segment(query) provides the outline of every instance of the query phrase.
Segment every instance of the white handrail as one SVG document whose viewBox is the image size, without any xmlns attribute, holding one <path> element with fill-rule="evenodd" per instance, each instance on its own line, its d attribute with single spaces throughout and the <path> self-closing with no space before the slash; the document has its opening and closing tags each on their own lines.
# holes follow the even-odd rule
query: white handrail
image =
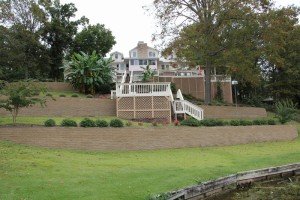
<svg viewBox="0 0 300 200">
<path fill-rule="evenodd" d="M 122 97 L 141 96 L 170 96 L 170 83 L 117 83 L 116 86 L 116 96 L 118 97 Z"/>
<path fill-rule="evenodd" d="M 132 83 L 133 81 L 133 71 L 130 71 L 130 79 L 129 83 Z"/>
<path fill-rule="evenodd" d="M 177 99 L 184 100 L 182 93 L 180 89 L 178 89 L 176 96 Z"/>
<path fill-rule="evenodd" d="M 125 69 L 123 76 L 122 77 L 121 83 L 125 83 L 126 78 L 127 74 Z M 120 85 L 120 89 L 123 90 L 123 85 Z M 116 87 L 117 89 L 117 86 Z"/>
<path fill-rule="evenodd" d="M 173 108 L 175 113 L 178 114 L 188 114 L 196 119 L 201 120 L 204 118 L 203 111 L 203 109 L 195 105 L 188 101 L 184 100 L 175 100 L 173 103 Z"/>
</svg>

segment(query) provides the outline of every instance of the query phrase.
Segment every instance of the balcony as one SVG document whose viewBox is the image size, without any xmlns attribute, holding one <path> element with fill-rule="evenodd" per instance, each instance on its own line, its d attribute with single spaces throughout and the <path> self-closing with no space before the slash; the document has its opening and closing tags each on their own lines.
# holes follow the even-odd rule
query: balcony
<svg viewBox="0 0 300 200">
<path fill-rule="evenodd" d="M 142 96 L 172 96 L 170 85 L 170 83 L 117 83 L 116 86 L 116 97 L 123 97 Z"/>
</svg>

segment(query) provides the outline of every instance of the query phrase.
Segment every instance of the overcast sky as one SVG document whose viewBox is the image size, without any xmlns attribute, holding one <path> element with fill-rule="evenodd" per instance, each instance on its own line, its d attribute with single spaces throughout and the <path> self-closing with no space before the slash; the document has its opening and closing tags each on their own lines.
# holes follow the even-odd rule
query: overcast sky
<svg viewBox="0 0 300 200">
<path fill-rule="evenodd" d="M 154 45 L 151 41 L 151 36 L 155 31 L 155 21 L 153 17 L 148 15 L 142 7 L 145 6 L 150 5 L 153 0 L 61 0 L 61 4 L 70 3 L 74 3 L 78 10 L 76 15 L 79 17 L 83 15 L 90 19 L 90 24 L 98 24 L 96 23 L 104 24 L 106 28 L 110 29 L 115 37 L 117 44 L 113 47 L 112 51 L 119 51 L 123 53 L 125 57 L 128 57 L 128 51 L 135 47 L 138 41 L 143 41 L 149 44 L 148 45 L 153 47 Z M 300 0 L 276 0 L 276 6 L 284 6 L 288 5 L 293 4 L 300 6 Z"/>
</svg>

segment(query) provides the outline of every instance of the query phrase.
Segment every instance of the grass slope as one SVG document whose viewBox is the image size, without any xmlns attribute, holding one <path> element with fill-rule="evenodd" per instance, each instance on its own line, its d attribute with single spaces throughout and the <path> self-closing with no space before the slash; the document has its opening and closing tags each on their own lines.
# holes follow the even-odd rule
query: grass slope
<svg viewBox="0 0 300 200">
<path fill-rule="evenodd" d="M 0 200 L 21 199 L 101 199 L 108 200 L 147 199 L 148 195 L 172 190 L 216 178 L 222 176 L 242 171 L 299 162 L 300 158 L 300 138 L 293 141 L 253 144 L 224 147 L 197 148 L 168 150 L 146 151 L 100 152 L 58 150 L 28 147 L 17 145 L 4 141 L 0 141 Z"/>
</svg>

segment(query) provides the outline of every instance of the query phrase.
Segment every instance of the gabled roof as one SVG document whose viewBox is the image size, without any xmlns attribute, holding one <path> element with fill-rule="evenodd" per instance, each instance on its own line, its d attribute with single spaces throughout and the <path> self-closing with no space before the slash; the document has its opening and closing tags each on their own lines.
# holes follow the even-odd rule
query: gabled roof
<svg viewBox="0 0 300 200">
<path fill-rule="evenodd" d="M 117 54 L 121 54 L 123 57 L 123 53 L 116 51 L 111 53 L 110 54 L 110 55 Z"/>
</svg>

